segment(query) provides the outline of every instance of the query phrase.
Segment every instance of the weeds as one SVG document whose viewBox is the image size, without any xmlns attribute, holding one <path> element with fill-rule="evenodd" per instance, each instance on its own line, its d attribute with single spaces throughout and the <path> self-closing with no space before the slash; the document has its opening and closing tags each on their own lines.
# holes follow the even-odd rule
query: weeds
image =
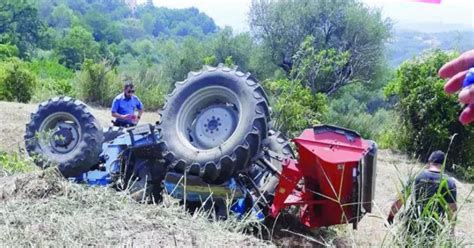
<svg viewBox="0 0 474 248">
<path fill-rule="evenodd" d="M 18 153 L 11 153 L 1 152 L 0 155 L 0 168 L 2 171 L 4 175 L 11 175 L 15 173 L 29 172 L 34 170 L 35 168 L 32 161 L 28 158 L 22 154 Z"/>
<path fill-rule="evenodd" d="M 409 247 L 456 247 L 464 245 L 464 240 L 455 237 L 455 226 L 458 213 L 466 202 L 457 202 L 458 210 L 454 213 L 446 199 L 448 193 L 450 197 L 452 197 L 450 189 L 448 185 L 448 177 L 444 176 L 446 160 L 441 167 L 441 180 L 436 193 L 428 198 L 424 201 L 415 198 L 422 198 L 421 192 L 415 192 L 416 177 L 420 173 L 420 169 L 414 166 L 409 169 L 407 180 L 402 179 L 401 174 L 401 170 L 395 165 L 398 180 L 397 184 L 401 190 L 398 190 L 398 197 L 403 203 L 401 210 L 398 212 L 394 226 L 389 227 L 389 231 L 383 244 L 390 247 L 394 246 Z M 466 198 L 467 200 L 473 191 L 471 190 Z"/>
</svg>

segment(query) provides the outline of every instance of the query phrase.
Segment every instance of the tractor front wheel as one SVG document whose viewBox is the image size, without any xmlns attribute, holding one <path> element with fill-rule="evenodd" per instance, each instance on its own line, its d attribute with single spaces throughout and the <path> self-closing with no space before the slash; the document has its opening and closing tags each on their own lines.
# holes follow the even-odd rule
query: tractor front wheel
<svg viewBox="0 0 474 248">
<path fill-rule="evenodd" d="M 60 172 L 66 177 L 73 177 L 85 172 L 98 163 L 103 137 L 102 130 L 100 125 L 83 102 L 69 97 L 57 97 L 44 102 L 40 104 L 36 112 L 32 114 L 30 122 L 26 125 L 25 140 L 26 149 L 30 156 L 34 158 L 35 163 L 42 168 L 52 165 L 57 165 Z"/>
</svg>

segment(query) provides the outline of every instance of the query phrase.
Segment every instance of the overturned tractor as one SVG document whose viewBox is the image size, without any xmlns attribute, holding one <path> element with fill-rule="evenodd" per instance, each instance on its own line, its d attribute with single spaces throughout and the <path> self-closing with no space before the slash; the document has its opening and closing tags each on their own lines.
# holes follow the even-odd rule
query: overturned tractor
<svg viewBox="0 0 474 248">
<path fill-rule="evenodd" d="M 112 185 L 118 189 L 127 190 L 139 201 L 160 201 L 161 195 L 165 192 L 188 203 L 213 202 L 218 215 L 225 217 L 227 211 L 222 211 L 223 207 L 230 205 L 233 212 L 239 215 L 252 211 L 261 218 L 275 217 L 284 209 L 290 206 L 300 206 L 300 222 L 309 227 L 315 227 L 351 223 L 356 226 L 364 214 L 371 211 L 375 184 L 376 144 L 360 137 L 356 132 L 332 126 L 322 125 L 307 129 L 294 141 L 298 152 L 297 156 L 286 138 L 271 127 L 271 115 L 267 96 L 258 81 L 250 75 L 224 66 L 206 67 L 202 71 L 190 73 L 187 79 L 177 83 L 161 112 L 161 118 L 156 125 L 147 124 L 127 129 L 117 128 L 102 129 L 85 104 L 70 97 L 58 97 L 41 103 L 26 127 L 25 139 L 27 151 L 41 167 L 56 166 L 64 176 L 78 182 L 99 185 Z M 231 204 L 217 204 L 228 200 Z"/>
</svg>

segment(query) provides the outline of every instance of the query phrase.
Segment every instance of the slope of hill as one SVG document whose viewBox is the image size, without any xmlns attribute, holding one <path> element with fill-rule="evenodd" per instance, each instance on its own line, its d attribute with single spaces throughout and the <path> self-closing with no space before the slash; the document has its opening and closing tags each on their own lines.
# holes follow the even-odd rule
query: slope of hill
<svg viewBox="0 0 474 248">
<path fill-rule="evenodd" d="M 387 58 L 390 66 L 395 67 L 399 65 L 404 61 L 423 54 L 424 51 L 432 49 L 453 50 L 462 52 L 470 49 L 474 49 L 474 31 L 449 31 L 444 32 L 428 33 L 406 30 L 397 30 L 393 33 L 391 41 L 387 44 Z"/>
<path fill-rule="evenodd" d="M 37 171 L 31 174 L 22 174 L 17 176 L 0 178 L 0 234 L 0 242 L 4 244 L 82 245 L 106 244 L 113 245 L 148 246 L 156 245 L 163 246 L 247 246 L 261 246 L 272 245 L 250 236 L 235 233 L 238 222 L 209 222 L 204 218 L 192 217 L 183 213 L 182 209 L 171 203 L 162 207 L 143 205 L 127 202 L 126 197 L 108 190 L 84 188 L 59 179 L 49 172 Z M 397 192 L 397 177 L 406 178 L 410 171 L 422 169 L 422 165 L 407 158 L 403 155 L 384 150 L 379 151 L 376 184 L 375 207 L 374 212 L 364 217 L 360 223 L 358 230 L 353 231 L 349 225 L 334 228 L 332 234 L 328 236 L 325 232 L 316 231 L 310 236 L 287 231 L 286 237 L 275 237 L 272 241 L 278 245 L 288 246 L 297 245 L 317 246 L 323 244 L 349 246 L 381 246 L 391 230 L 384 225 L 388 209 Z M 24 124 L 28 121 L 29 114 L 36 109 L 36 105 L 5 102 L 0 102 L 0 151 L 14 152 L 23 147 Z M 455 235 L 467 245 L 474 245 L 472 234 L 474 219 L 474 195 L 470 194 L 474 185 L 457 181 L 460 208 Z M 105 127 L 111 119 L 108 110 L 100 109 L 93 109 L 94 114 Z M 155 113 L 145 113 L 143 123 L 154 123 L 159 116 Z M 57 241 L 52 242 L 52 237 L 56 237 Z"/>
</svg>

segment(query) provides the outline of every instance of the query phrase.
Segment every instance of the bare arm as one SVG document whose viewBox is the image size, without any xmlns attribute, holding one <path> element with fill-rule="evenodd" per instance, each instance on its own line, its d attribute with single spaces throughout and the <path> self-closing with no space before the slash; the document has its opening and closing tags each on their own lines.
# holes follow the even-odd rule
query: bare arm
<svg viewBox="0 0 474 248">
<path fill-rule="evenodd" d="M 390 211 L 388 215 L 387 221 L 391 224 L 393 223 L 394 216 L 398 213 L 399 209 L 401 208 L 403 203 L 401 199 L 399 197 L 392 205 Z"/>
<path fill-rule="evenodd" d="M 112 117 L 119 119 L 125 120 L 128 119 L 129 115 L 123 115 L 116 113 L 112 113 Z"/>
</svg>

